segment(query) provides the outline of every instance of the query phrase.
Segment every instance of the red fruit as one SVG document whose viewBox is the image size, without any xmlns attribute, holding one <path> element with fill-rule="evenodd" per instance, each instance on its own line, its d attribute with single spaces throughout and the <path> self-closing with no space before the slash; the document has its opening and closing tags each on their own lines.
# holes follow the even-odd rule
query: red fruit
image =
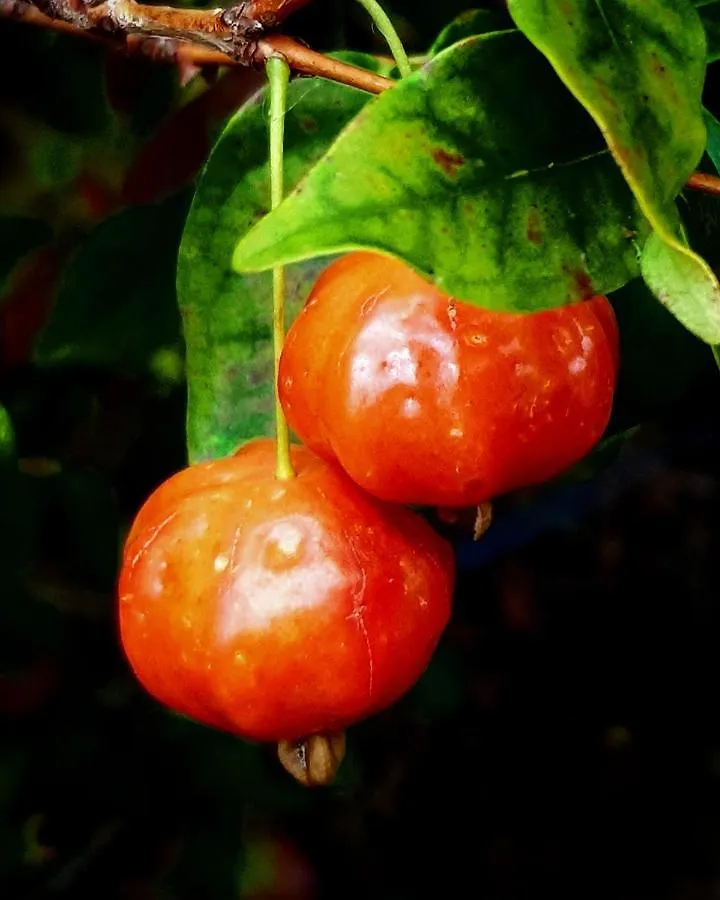
<svg viewBox="0 0 720 900">
<path fill-rule="evenodd" d="M 451 549 L 422 518 L 406 510 L 382 504 L 365 495 L 338 469 L 327 465 L 304 448 L 292 449 L 297 478 L 284 482 L 274 478 L 274 442 L 259 439 L 243 447 L 234 457 L 189 467 L 168 480 L 149 498 L 135 520 L 125 548 L 119 587 L 121 639 L 139 682 L 162 703 L 198 721 L 258 741 L 278 741 L 338 730 L 389 705 L 412 686 L 424 669 L 449 618 L 454 573 Z"/>
<path fill-rule="evenodd" d="M 331 265 L 319 279 L 289 333 L 280 363 L 280 397 L 291 427 L 318 455 L 337 460 L 353 480 L 373 495 L 389 501 L 450 507 L 475 505 L 508 491 L 548 480 L 581 459 L 600 438 L 610 417 L 618 367 L 618 335 L 612 307 L 604 297 L 536 314 L 509 314 L 492 312 L 456 301 L 427 283 L 401 261 L 376 254 L 354 252 Z"/>
</svg>

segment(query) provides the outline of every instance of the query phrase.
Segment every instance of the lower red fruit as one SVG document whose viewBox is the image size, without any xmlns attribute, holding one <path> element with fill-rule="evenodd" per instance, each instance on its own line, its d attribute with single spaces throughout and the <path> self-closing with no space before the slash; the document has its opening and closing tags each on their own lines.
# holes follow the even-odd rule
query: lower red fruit
<svg viewBox="0 0 720 900">
<path fill-rule="evenodd" d="M 275 442 L 254 440 L 232 457 L 190 467 L 169 479 L 149 498 L 135 520 L 125 547 L 119 586 L 121 636 L 126 654 L 141 684 L 162 703 L 200 722 L 259 741 L 277 741 L 336 731 L 391 704 L 413 685 L 427 664 L 450 615 L 454 568 L 451 549 L 422 518 L 407 510 L 382 504 L 364 494 L 339 470 L 319 460 L 305 448 L 292 448 L 297 477 L 284 482 L 274 478 Z"/>
<path fill-rule="evenodd" d="M 455 301 L 426 282 L 402 262 L 376 253 L 353 253 L 335 262 L 320 277 L 287 337 L 280 364 L 279 393 L 290 426 L 317 454 L 337 460 L 354 481 L 372 494 L 387 501 L 449 507 L 472 506 L 512 490 L 549 480 L 581 459 L 599 441 L 611 414 L 618 364 L 618 335 L 613 310 L 605 297 L 533 314 L 500 314 Z"/>
</svg>

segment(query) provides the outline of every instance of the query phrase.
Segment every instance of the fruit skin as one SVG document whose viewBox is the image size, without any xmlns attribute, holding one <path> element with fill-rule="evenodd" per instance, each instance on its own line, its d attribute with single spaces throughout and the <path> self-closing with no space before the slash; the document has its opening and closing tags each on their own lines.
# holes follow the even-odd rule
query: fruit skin
<svg viewBox="0 0 720 900">
<path fill-rule="evenodd" d="M 455 507 L 473 506 L 515 489 L 547 481 L 581 459 L 599 440 L 610 418 L 618 368 L 618 332 L 612 308 L 605 297 L 535 314 L 496 313 L 456 301 L 430 285 L 399 260 L 361 251 L 334 262 L 320 277 L 288 334 L 280 363 L 279 394 L 291 429 L 321 457 L 337 460 L 355 482 L 380 499 L 402 503 Z"/>
<path fill-rule="evenodd" d="M 122 644 L 138 679 L 155 698 L 175 710 L 201 722 L 258 741 L 279 741 L 340 729 L 389 705 L 413 685 L 427 664 L 450 615 L 455 566 L 452 551 L 421 517 L 407 510 L 383 504 L 364 494 L 336 467 L 323 462 L 305 448 L 292 448 L 297 477 L 286 482 L 275 479 L 275 443 L 267 439 L 249 442 L 233 457 L 192 466 L 171 477 L 152 494 L 137 516 L 126 543 L 119 585 L 119 615 Z"/>
</svg>

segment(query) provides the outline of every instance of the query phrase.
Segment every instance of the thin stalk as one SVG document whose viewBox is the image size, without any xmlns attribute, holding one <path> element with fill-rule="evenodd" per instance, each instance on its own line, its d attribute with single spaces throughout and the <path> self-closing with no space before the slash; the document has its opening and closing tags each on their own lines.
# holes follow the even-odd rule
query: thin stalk
<svg viewBox="0 0 720 900">
<path fill-rule="evenodd" d="M 370 15 L 374 23 L 387 42 L 398 69 L 402 78 L 409 76 L 412 72 L 412 68 L 404 47 L 397 32 L 390 19 L 377 0 L 357 0 Z"/>
<path fill-rule="evenodd" d="M 287 89 L 290 77 L 290 68 L 283 57 L 272 57 L 266 61 L 266 71 L 269 83 L 270 107 L 269 139 L 270 155 L 271 208 L 275 209 L 282 203 L 284 192 L 284 130 L 287 105 Z M 285 336 L 285 269 L 281 266 L 273 268 L 273 317 L 272 322 L 274 357 L 274 382 L 277 450 L 276 477 L 281 480 L 290 480 L 295 474 L 292 463 L 288 425 L 279 399 L 278 386 L 279 363 Z"/>
</svg>

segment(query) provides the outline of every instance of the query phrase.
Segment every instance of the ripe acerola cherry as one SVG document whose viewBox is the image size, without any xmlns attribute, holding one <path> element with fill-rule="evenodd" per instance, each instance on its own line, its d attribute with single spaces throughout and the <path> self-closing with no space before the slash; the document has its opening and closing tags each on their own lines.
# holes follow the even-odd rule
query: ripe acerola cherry
<svg viewBox="0 0 720 900">
<path fill-rule="evenodd" d="M 581 459 L 599 440 L 610 418 L 618 366 L 618 335 L 613 310 L 605 297 L 535 314 L 500 314 L 459 302 L 430 285 L 399 260 L 363 251 L 339 259 L 321 275 L 288 335 L 280 362 L 279 393 L 291 429 L 321 457 L 337 460 L 354 481 L 370 493 L 387 501 L 448 507 L 472 506 L 514 489 L 546 481 Z"/>
<path fill-rule="evenodd" d="M 336 731 L 391 704 L 414 684 L 427 664 L 450 615 L 454 575 L 453 551 L 418 514 L 375 501 L 354 485 L 339 468 L 326 464 L 304 448 L 292 448 L 296 477 L 284 482 L 274 478 L 275 444 L 267 439 L 249 442 L 233 457 L 192 466 L 171 477 L 152 494 L 137 516 L 126 543 L 119 586 L 121 639 L 138 680 L 158 701 L 200 722 L 258 741 L 290 740 Z"/>
</svg>

